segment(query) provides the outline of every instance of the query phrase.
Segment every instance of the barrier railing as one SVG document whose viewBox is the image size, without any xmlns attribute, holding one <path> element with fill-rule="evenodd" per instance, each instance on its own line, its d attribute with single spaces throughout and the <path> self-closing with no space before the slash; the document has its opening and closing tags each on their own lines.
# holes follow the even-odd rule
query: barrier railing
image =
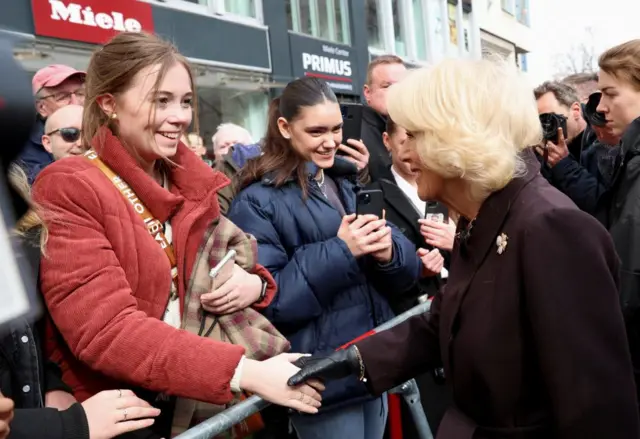
<svg viewBox="0 0 640 439">
<path fill-rule="evenodd" d="M 254 395 L 214 416 L 179 435 L 174 439 L 210 439 L 230 429 L 244 419 L 265 408 L 271 404 L 258 396 Z M 420 439 L 434 439 L 431 430 L 420 402 L 420 394 L 416 383 L 413 379 L 389 391 L 403 396 L 409 408 L 415 423 Z M 374 332 L 380 332 L 392 328 L 414 316 L 428 312 L 431 302 L 426 302 L 418 305 L 404 313 L 399 315 L 376 328 Z"/>
</svg>

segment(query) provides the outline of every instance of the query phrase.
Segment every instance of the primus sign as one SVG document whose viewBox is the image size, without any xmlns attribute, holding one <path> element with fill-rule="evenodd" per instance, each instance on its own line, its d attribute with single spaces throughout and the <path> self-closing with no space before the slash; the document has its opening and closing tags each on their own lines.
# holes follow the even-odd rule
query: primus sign
<svg viewBox="0 0 640 439">
<path fill-rule="evenodd" d="M 119 32 L 129 31 L 133 32 L 146 31 L 153 32 L 153 23 L 152 10 L 149 4 L 133 0 L 112 0 L 108 2 L 101 0 L 66 1 L 62 0 L 32 0 L 32 5 L 36 35 L 101 44 L 107 41 Z"/>
<path fill-rule="evenodd" d="M 351 47 L 338 45 L 291 33 L 290 37 L 294 75 L 299 76 L 310 76 L 324 79 L 337 92 L 350 94 L 356 92 L 354 84 L 354 62 L 351 55 Z"/>
</svg>

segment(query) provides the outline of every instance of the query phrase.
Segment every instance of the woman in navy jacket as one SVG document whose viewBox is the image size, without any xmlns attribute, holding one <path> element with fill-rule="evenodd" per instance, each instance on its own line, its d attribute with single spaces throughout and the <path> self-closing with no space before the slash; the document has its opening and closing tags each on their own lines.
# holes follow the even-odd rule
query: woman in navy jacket
<svg viewBox="0 0 640 439">
<path fill-rule="evenodd" d="M 342 140 L 342 118 L 335 94 L 325 82 L 314 78 L 303 78 L 289 83 L 280 98 L 277 111 L 271 114 L 262 157 L 249 161 L 242 174 L 244 188 L 236 197 L 228 214 L 229 218 L 246 232 L 255 235 L 259 245 L 259 262 L 269 270 L 278 284 L 278 293 L 264 313 L 291 340 L 293 351 L 313 354 L 332 351 L 367 332 L 393 316 L 384 294 L 400 294 L 412 287 L 419 277 L 421 266 L 415 247 L 397 229 L 376 216 L 354 217 L 357 186 L 355 165 L 334 154 Z M 374 399 L 356 379 L 348 378 L 331 383 L 324 394 L 323 412 L 314 416 L 292 416 L 292 422 L 300 438 L 347 437 L 351 439 L 377 439 L 383 436 L 387 410 L 385 397 Z"/>
</svg>

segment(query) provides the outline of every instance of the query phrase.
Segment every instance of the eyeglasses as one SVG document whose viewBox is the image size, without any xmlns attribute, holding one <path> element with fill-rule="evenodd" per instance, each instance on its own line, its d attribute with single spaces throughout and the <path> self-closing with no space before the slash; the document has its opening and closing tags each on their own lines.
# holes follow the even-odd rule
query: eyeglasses
<svg viewBox="0 0 640 439">
<path fill-rule="evenodd" d="M 71 102 L 72 95 L 75 95 L 79 99 L 85 99 L 85 89 L 80 89 L 73 92 L 59 92 L 44 96 L 39 97 L 38 100 L 44 100 L 49 98 L 53 98 L 56 102 L 67 105 Z"/>
<path fill-rule="evenodd" d="M 57 129 L 45 135 L 50 136 L 55 134 L 59 134 L 65 142 L 71 143 L 76 141 L 80 138 L 81 130 L 77 128 L 72 127 L 63 128 Z"/>
</svg>

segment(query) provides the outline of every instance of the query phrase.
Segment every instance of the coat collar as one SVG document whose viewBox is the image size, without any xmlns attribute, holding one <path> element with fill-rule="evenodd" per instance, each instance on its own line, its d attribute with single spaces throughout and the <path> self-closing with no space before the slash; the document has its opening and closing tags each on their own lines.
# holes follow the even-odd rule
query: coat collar
<svg viewBox="0 0 640 439">
<path fill-rule="evenodd" d="M 490 195 L 482 205 L 468 238 L 464 239 L 457 238 L 454 250 L 455 255 L 451 269 L 455 276 L 450 279 L 446 290 L 455 295 L 446 314 L 450 317 L 443 323 L 447 336 L 454 333 L 458 319 L 458 312 L 469 287 L 479 267 L 491 251 L 496 251 L 496 238 L 501 232 L 512 205 L 516 200 L 522 189 L 530 183 L 539 173 L 540 166 L 532 150 L 528 149 L 522 153 L 526 166 L 526 171 L 524 175 L 513 179 L 502 189 Z M 467 221 L 461 220 L 457 229 L 460 230 L 468 225 Z M 444 356 L 445 365 L 448 365 L 448 354 L 445 349 Z"/>
<path fill-rule="evenodd" d="M 206 197 L 214 196 L 217 191 L 229 184 L 229 180 L 221 173 L 215 172 L 183 144 L 179 143 L 176 155 L 170 159 L 173 163 L 168 164 L 169 172 L 168 176 L 172 189 L 168 191 L 158 184 L 154 179 L 141 169 L 136 161 L 122 145 L 120 141 L 107 127 L 102 127 L 92 141 L 92 146 L 102 160 L 106 164 L 129 185 L 158 221 L 165 223 L 186 200 L 197 203 L 203 201 Z"/>
<path fill-rule="evenodd" d="M 633 154 L 640 154 L 640 118 L 637 118 L 628 126 L 623 135 L 621 141 L 623 154 L 627 154 L 629 151 Z"/>
<path fill-rule="evenodd" d="M 458 243 L 463 257 L 468 256 L 475 268 L 481 264 L 489 251 L 494 247 L 496 237 L 499 233 L 513 203 L 522 189 L 528 184 L 539 174 L 540 165 L 532 150 L 528 149 L 521 154 L 527 168 L 524 175 L 513 179 L 502 189 L 490 195 L 481 206 L 468 238 L 463 240 Z M 468 221 L 462 219 L 459 226 L 464 227 L 468 226 Z"/>
</svg>

